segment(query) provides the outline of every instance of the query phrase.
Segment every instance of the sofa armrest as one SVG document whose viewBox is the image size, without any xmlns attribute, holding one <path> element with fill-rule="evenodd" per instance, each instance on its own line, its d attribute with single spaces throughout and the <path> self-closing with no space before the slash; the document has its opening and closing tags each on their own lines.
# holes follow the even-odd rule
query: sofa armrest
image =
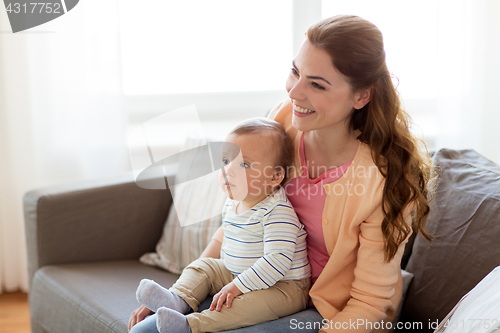
<svg viewBox="0 0 500 333">
<path fill-rule="evenodd" d="M 136 259 L 145 253 L 153 251 L 161 235 L 163 225 L 166 219 L 172 199 L 169 190 L 147 190 L 137 186 L 131 173 L 101 181 L 84 182 L 62 186 L 46 188 L 32 191 L 25 194 L 23 199 L 27 246 L 29 279 L 30 284 L 37 269 L 46 265 L 81 262 Z"/>
</svg>

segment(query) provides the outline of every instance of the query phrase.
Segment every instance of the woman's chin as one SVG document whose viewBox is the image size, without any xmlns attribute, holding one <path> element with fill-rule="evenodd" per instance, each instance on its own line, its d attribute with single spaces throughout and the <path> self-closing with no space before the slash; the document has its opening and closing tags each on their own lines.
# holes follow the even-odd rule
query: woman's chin
<svg viewBox="0 0 500 333">
<path fill-rule="evenodd" d="M 294 115 L 292 117 L 292 125 L 298 130 L 304 132 L 310 131 L 311 129 L 309 124 L 308 123 L 308 122 L 301 118 Z"/>
</svg>

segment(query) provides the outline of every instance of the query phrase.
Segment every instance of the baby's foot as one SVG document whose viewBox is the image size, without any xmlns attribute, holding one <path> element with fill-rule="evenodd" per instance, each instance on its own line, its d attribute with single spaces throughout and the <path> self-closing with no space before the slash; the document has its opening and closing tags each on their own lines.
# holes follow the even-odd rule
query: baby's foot
<svg viewBox="0 0 500 333">
<path fill-rule="evenodd" d="M 166 307 L 184 314 L 188 313 L 191 309 L 189 305 L 181 298 L 155 282 L 148 279 L 142 279 L 136 293 L 136 297 L 138 301 L 149 309 L 155 312 L 161 307 Z"/>
<path fill-rule="evenodd" d="M 160 307 L 157 312 L 157 328 L 160 333 L 190 333 L 192 332 L 189 325 L 185 315 L 171 309 L 164 307 Z"/>
</svg>

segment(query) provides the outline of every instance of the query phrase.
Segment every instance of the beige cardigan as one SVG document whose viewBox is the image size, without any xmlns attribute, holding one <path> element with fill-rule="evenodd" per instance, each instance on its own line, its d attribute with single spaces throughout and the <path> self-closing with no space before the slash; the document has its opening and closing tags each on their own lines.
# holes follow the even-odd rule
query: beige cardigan
<svg viewBox="0 0 500 333">
<path fill-rule="evenodd" d="M 310 291 L 310 296 L 319 313 L 329 322 L 321 329 L 327 332 L 341 331 L 346 332 L 370 332 L 377 327 L 374 323 L 392 321 L 402 296 L 402 278 L 400 270 L 400 263 L 407 240 L 400 246 L 395 257 L 388 263 L 384 262 L 384 244 L 381 226 L 384 217 L 381 206 L 385 178 L 381 175 L 372 158 L 370 147 L 364 143 L 360 143 L 352 163 L 344 175 L 335 182 L 323 186 L 327 194 L 323 214 L 323 231 L 327 250 L 330 255 L 330 259 Z M 302 132 L 291 126 L 292 106 L 290 100 L 286 100 L 271 111 L 269 117 L 282 124 L 293 140 L 296 151 L 295 158 L 295 170 L 299 170 L 290 179 L 302 173 L 300 159 L 298 152 Z M 405 219 L 410 223 L 411 219 L 408 209 Z"/>
</svg>

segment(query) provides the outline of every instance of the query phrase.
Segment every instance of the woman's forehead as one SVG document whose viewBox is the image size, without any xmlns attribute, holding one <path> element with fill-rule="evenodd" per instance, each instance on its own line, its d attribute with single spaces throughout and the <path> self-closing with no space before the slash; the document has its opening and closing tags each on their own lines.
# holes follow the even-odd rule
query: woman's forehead
<svg viewBox="0 0 500 333">
<path fill-rule="evenodd" d="M 324 50 L 316 46 L 311 43 L 306 39 L 303 43 L 298 52 L 293 62 L 298 66 L 303 67 L 309 70 L 317 69 L 334 71 L 335 69 L 331 58 L 329 54 Z M 315 73 L 307 73 L 312 75 Z M 323 73 L 319 72 L 318 75 Z"/>
<path fill-rule="evenodd" d="M 335 83 L 339 84 L 344 82 L 348 82 L 347 78 L 336 68 L 330 55 L 324 50 L 311 43 L 306 39 L 299 50 L 293 62 L 294 66 L 296 66 L 301 76 L 310 77 L 321 77 L 325 79 L 330 83 L 335 85 Z"/>
<path fill-rule="evenodd" d="M 302 75 L 311 76 L 318 76 L 327 77 L 331 79 L 343 75 L 335 66 L 331 56 L 324 50 L 312 44 L 306 39 L 302 45 L 293 61 L 294 64 Z"/>
</svg>

